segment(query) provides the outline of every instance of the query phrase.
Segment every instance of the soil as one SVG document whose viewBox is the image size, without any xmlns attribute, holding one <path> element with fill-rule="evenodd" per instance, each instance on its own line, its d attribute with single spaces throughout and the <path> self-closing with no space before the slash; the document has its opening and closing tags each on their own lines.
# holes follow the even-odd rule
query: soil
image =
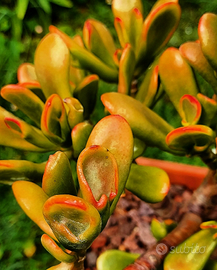
<svg viewBox="0 0 217 270">
<path fill-rule="evenodd" d="M 149 204 L 142 201 L 137 197 L 128 191 L 121 197 L 113 214 L 110 218 L 105 228 L 99 236 L 97 237 L 88 251 L 85 263 L 85 270 L 96 270 L 96 258 L 104 251 L 110 249 L 117 249 L 129 252 L 143 254 L 148 248 L 148 247 L 156 243 L 156 239 L 153 236 L 150 230 L 150 225 L 152 218 L 177 220 L 177 213 L 180 206 L 186 203 L 191 198 L 192 192 L 183 186 L 177 185 L 172 185 L 168 195 L 162 203 L 154 204 Z"/>
</svg>

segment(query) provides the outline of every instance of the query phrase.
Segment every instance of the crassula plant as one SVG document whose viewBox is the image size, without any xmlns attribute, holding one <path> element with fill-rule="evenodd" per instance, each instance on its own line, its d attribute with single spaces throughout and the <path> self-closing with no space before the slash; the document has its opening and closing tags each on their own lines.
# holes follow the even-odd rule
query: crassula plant
<svg viewBox="0 0 217 270">
<path fill-rule="evenodd" d="M 157 244 L 144 254 L 130 254 L 117 251 L 111 251 L 100 256 L 97 262 L 98 270 L 114 269 L 143 270 L 161 268 L 165 257 L 164 270 L 189 269 L 199 270 L 204 268 L 217 243 L 216 221 L 208 219 L 214 208 L 217 194 L 216 173 L 216 149 L 217 81 L 216 77 L 217 65 L 216 47 L 217 43 L 217 16 L 210 13 L 203 15 L 198 25 L 198 41 L 183 44 L 180 48 L 165 48 L 177 27 L 181 16 L 181 11 L 178 0 L 158 0 L 144 19 L 141 0 L 112 0 L 112 10 L 114 17 L 114 24 L 120 45 L 116 44 L 111 34 L 105 25 L 94 19 L 89 19 L 84 23 L 83 36 L 70 37 L 54 26 L 50 26 L 49 32 L 40 42 L 35 53 L 34 64 L 24 63 L 18 68 L 18 83 L 4 86 L 1 90 L 1 97 L 13 104 L 26 115 L 25 121 L 0 107 L 0 145 L 7 146 L 26 151 L 33 151 L 39 154 L 51 153 L 47 162 L 35 163 L 25 160 L 0 160 L 0 183 L 11 184 L 15 198 L 23 210 L 44 232 L 41 239 L 42 245 L 61 263 L 48 269 L 74 270 L 83 269 L 86 251 L 104 228 L 122 193 L 127 189 L 144 201 L 151 203 L 161 202 L 167 195 L 170 185 L 168 174 L 162 169 L 152 166 L 142 166 L 134 162 L 137 157 L 144 155 L 147 148 L 154 147 L 177 156 L 199 156 L 209 168 L 208 174 L 199 188 L 195 191 L 189 204 L 181 210 L 179 222 L 153 220 L 151 226 L 152 232 L 165 252 L 159 252 Z M 166 93 L 180 117 L 180 127 L 174 127 L 153 110 L 156 104 Z M 99 97 L 105 110 L 96 120 L 92 113 L 97 111 L 98 87 L 99 80 L 117 84 L 117 91 L 104 93 Z M 196 244 L 207 247 L 201 255 L 191 253 L 179 254 L 170 248 Z M 207 96 L 200 87 L 201 80 L 206 80 L 213 94 Z"/>
</svg>

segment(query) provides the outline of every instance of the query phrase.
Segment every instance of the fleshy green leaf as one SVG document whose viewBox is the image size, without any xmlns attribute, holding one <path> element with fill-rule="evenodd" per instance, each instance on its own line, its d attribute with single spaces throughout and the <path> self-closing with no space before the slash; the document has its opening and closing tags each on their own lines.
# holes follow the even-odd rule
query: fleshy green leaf
<svg viewBox="0 0 217 270">
<path fill-rule="evenodd" d="M 7 85 L 1 89 L 1 96 L 6 100 L 17 106 L 17 107 L 40 127 L 40 124 L 41 116 L 44 106 L 44 104 L 40 98 L 31 91 L 28 89 L 18 85 Z"/>
<path fill-rule="evenodd" d="M 41 163 L 39 164 L 24 160 L 0 160 L 0 182 L 7 183 L 11 183 L 17 180 L 31 180 L 40 181 L 42 178 L 44 171 L 45 167 L 45 163 Z"/>
<path fill-rule="evenodd" d="M 71 144 L 70 134 L 70 130 L 67 118 L 67 116 L 63 101 L 62 100 L 57 94 L 53 94 L 47 100 L 45 105 L 44 108 L 41 119 L 41 127 L 42 131 L 49 140 L 54 143 L 61 145 L 64 147 L 70 146 Z"/>
<path fill-rule="evenodd" d="M 42 183 L 42 188 L 46 194 L 50 197 L 54 195 L 63 194 L 68 194 L 75 195 L 77 194 L 75 186 L 73 181 L 69 159 L 68 160 L 67 156 L 62 152 L 59 151 L 54 154 L 50 156 L 47 162 L 44 173 Z"/>
<path fill-rule="evenodd" d="M 59 30 L 55 27 L 54 26 L 50 26 L 49 30 L 53 33 L 57 33 L 63 40 L 69 49 L 73 57 L 77 59 L 79 63 L 82 68 L 91 72 L 98 75 L 99 77 L 108 82 L 117 82 L 118 78 L 118 73 L 117 69 L 115 69 L 111 68 L 104 63 L 97 57 L 87 50 L 82 46 L 81 46 L 73 39 L 68 36 L 64 33 Z"/>
<path fill-rule="evenodd" d="M 97 260 L 97 269 L 100 270 L 122 270 L 126 267 L 134 262 L 140 255 L 141 254 L 136 254 L 124 252 L 125 251 L 115 250 L 107 250 L 100 255 Z"/>
<path fill-rule="evenodd" d="M 159 72 L 161 81 L 165 90 L 176 109 L 181 116 L 180 108 L 179 103 L 180 105 L 180 100 L 183 95 L 188 94 L 196 97 L 198 90 L 197 86 L 192 69 L 184 58 L 183 58 L 178 49 L 172 47 L 169 48 L 161 55 L 159 63 Z"/>
<path fill-rule="evenodd" d="M 203 53 L 215 71 L 216 69 L 217 71 L 217 53 L 216 49 L 217 45 L 217 15 L 212 13 L 205 13 L 200 19 L 198 27 L 198 31 L 199 39 L 201 44 L 201 48 L 203 52 Z"/>
<path fill-rule="evenodd" d="M 56 239 L 50 227 L 47 222 L 46 222 L 42 212 L 43 206 L 47 199 L 49 198 L 45 193 L 42 188 L 35 184 L 31 182 L 25 181 L 17 181 L 13 183 L 12 187 L 14 195 L 18 203 L 23 210 L 29 218 L 33 220 L 43 231 L 54 239 Z"/>
<path fill-rule="evenodd" d="M 58 243 L 48 236 L 49 235 L 43 234 L 41 238 L 41 241 L 44 248 L 56 259 L 62 262 L 69 263 L 73 262 L 78 259 L 76 253 L 72 252 L 65 252 L 64 248 L 62 249 L 58 244 Z"/>
<path fill-rule="evenodd" d="M 70 57 L 70 53 L 65 43 L 60 36 L 54 33 L 50 33 L 45 36 L 41 41 L 38 46 L 35 53 L 35 57 L 34 61 L 36 74 L 44 93 L 46 98 L 53 94 L 57 93 L 62 98 L 70 97 L 71 95 L 69 80 Z"/>
<path fill-rule="evenodd" d="M 147 202 L 152 203 L 156 203 L 162 201 L 167 194 L 169 190 L 170 184 L 169 178 L 166 172 L 159 168 L 155 167 L 143 166 L 135 164 L 132 164 L 131 167 L 129 176 L 126 185 L 126 189 L 127 189 L 132 192 L 141 199 Z"/>
<path fill-rule="evenodd" d="M 118 193 L 113 202 L 111 206 L 111 212 L 113 211 L 118 200 L 123 191 L 128 176 L 133 155 L 133 137 L 132 132 L 129 125 L 126 120 L 122 117 L 118 115 L 112 115 L 105 117 L 96 124 L 89 137 L 86 147 L 89 147 L 93 145 L 99 145 L 104 147 L 109 150 L 116 160 L 117 161 L 119 178 Z"/>
<path fill-rule="evenodd" d="M 116 114 L 120 115 L 126 119 L 130 125 L 132 129 L 134 136 L 135 136 L 143 141 L 148 145 L 152 146 L 156 146 L 166 151 L 171 151 L 168 147 L 165 142 L 166 135 L 173 129 L 169 124 L 158 115 L 140 102 L 129 96 L 113 92 L 109 92 L 111 93 L 106 93 L 101 96 L 101 100 L 108 111 L 112 114 Z"/>
</svg>

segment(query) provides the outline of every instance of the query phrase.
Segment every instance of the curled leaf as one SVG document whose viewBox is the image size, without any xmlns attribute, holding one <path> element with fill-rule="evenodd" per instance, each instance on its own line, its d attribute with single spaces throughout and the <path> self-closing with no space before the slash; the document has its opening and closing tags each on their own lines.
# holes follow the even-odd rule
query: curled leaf
<svg viewBox="0 0 217 270">
<path fill-rule="evenodd" d="M 70 250 L 78 252 L 81 251 L 85 251 L 91 244 L 101 231 L 101 219 L 99 214 L 97 210 L 90 204 L 81 198 L 75 196 L 69 195 L 56 195 L 49 198 L 44 205 L 43 210 L 44 215 L 46 220 L 52 229 L 55 235 L 61 244 L 66 248 Z"/>
<path fill-rule="evenodd" d="M 58 243 L 48 236 L 49 235 L 43 234 L 41 238 L 41 241 L 43 246 L 53 257 L 59 261 L 63 262 L 68 263 L 74 262 L 77 258 L 77 257 L 76 253 L 72 252 L 68 253 L 63 249 L 65 248 L 61 248 Z"/>
<path fill-rule="evenodd" d="M 182 125 L 185 126 L 189 125 L 193 125 L 197 124 L 200 118 L 202 110 L 200 103 L 196 98 L 190 95 L 184 95 L 180 100 L 180 111 L 182 118 Z"/>
<path fill-rule="evenodd" d="M 200 125 L 190 125 L 192 126 L 181 127 L 174 130 L 167 135 L 166 141 L 168 145 L 170 148 L 186 152 L 186 154 L 194 154 L 202 152 L 206 150 L 214 141 L 215 135 L 213 131 L 213 130 L 206 126 Z"/>
</svg>

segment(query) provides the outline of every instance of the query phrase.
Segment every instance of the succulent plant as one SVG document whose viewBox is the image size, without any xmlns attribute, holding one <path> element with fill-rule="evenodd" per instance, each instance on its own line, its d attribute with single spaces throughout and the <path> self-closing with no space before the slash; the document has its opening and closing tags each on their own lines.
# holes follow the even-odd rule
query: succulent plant
<svg viewBox="0 0 217 270">
<path fill-rule="evenodd" d="M 161 150 L 177 156 L 199 156 L 210 169 L 208 180 L 197 192 L 189 205 L 189 212 L 197 217 L 195 226 L 178 238 L 176 232 L 189 225 L 190 215 L 186 215 L 181 223 L 171 227 L 165 222 L 161 223 L 155 220 L 152 223 L 152 231 L 161 242 L 169 243 L 168 239 L 173 238 L 177 246 L 181 240 L 191 241 L 195 237 L 210 246 L 199 265 L 196 257 L 191 260 L 187 260 L 188 264 L 184 269 L 202 269 L 214 248 L 216 241 L 215 224 L 211 223 L 201 224 L 203 231 L 193 234 L 205 218 L 198 209 L 212 207 L 211 196 L 216 196 L 216 155 L 212 149 L 215 148 L 217 103 L 216 99 L 217 83 L 216 75 L 217 65 L 217 56 L 215 52 L 217 15 L 206 13 L 199 22 L 197 41 L 183 44 L 179 49 L 166 46 L 177 27 L 181 16 L 181 11 L 178 0 L 157 0 L 147 17 L 143 19 L 143 8 L 140 0 L 113 0 L 112 9 L 114 16 L 114 23 L 120 46 L 115 43 L 111 34 L 106 26 L 97 20 L 89 19 L 84 23 L 83 36 L 70 37 L 54 26 L 50 26 L 49 32 L 40 42 L 35 53 L 34 64 L 24 63 L 18 69 L 18 83 L 4 86 L 1 90 L 1 96 L 14 105 L 27 117 L 23 120 L 1 107 L 0 112 L 0 145 L 27 151 L 42 153 L 50 153 L 49 159 L 42 163 L 35 163 L 25 160 L 0 160 L 0 183 L 11 184 L 14 195 L 18 203 L 27 215 L 41 228 L 44 233 L 41 239 L 43 245 L 61 264 L 48 269 L 82 269 L 86 251 L 104 228 L 122 193 L 127 189 L 146 202 L 153 203 L 162 201 L 169 191 L 170 183 L 167 173 L 161 169 L 153 166 L 140 166 L 133 161 L 144 153 L 147 147 L 157 147 Z M 99 270 L 115 268 L 108 262 L 114 255 L 120 259 L 115 269 L 138 269 L 142 265 L 154 269 L 160 265 L 163 259 L 153 252 L 144 257 L 112 251 L 99 258 L 98 263 Z M 180 127 L 174 127 L 153 110 L 154 106 L 166 93 L 180 117 Z M 92 114 L 96 107 L 99 80 L 117 84 L 117 92 L 103 93 L 100 98 L 106 111 L 96 123 L 92 119 Z M 199 88 L 195 76 L 196 72 L 211 85 L 213 96 L 206 96 Z M 164 269 L 172 269 L 174 262 L 181 260 L 168 254 Z M 204 197 L 202 207 L 197 199 L 199 194 Z M 149 255 L 157 259 L 151 264 Z"/>
</svg>

